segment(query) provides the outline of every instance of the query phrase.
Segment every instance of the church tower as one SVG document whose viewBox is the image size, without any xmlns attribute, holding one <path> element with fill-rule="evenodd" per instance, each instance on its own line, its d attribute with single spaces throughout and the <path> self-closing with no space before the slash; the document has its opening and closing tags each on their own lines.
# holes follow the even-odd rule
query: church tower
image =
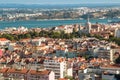
<svg viewBox="0 0 120 80">
<path fill-rule="evenodd" d="M 88 16 L 86 24 L 86 29 L 87 33 L 91 33 L 91 24 L 89 20 L 89 16 Z"/>
<path fill-rule="evenodd" d="M 118 38 L 120 38 L 120 28 L 119 27 L 115 29 L 115 34 L 114 32 L 115 35 L 114 36 Z"/>
</svg>

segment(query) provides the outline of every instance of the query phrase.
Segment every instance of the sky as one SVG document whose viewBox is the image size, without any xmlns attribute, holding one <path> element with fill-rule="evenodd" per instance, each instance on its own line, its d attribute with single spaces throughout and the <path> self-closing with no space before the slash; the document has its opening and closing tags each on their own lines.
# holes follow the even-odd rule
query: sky
<svg viewBox="0 0 120 80">
<path fill-rule="evenodd" d="M 0 4 L 6 4 L 10 3 L 10 4 L 14 3 L 19 4 L 76 4 L 89 3 L 120 3 L 120 0 L 0 0 Z"/>
</svg>

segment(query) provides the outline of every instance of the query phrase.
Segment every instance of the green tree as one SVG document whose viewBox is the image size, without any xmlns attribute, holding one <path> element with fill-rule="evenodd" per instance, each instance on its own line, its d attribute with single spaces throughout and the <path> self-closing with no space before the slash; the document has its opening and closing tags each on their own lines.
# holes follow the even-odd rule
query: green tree
<svg viewBox="0 0 120 80">
<path fill-rule="evenodd" d="M 55 38 L 60 38 L 60 33 L 58 32 L 53 32 L 52 37 Z"/>
<path fill-rule="evenodd" d="M 72 76 L 66 76 L 65 78 L 70 80 L 74 80 Z"/>
<path fill-rule="evenodd" d="M 31 36 L 28 32 L 27 34 L 24 34 L 24 38 L 31 38 Z"/>
<path fill-rule="evenodd" d="M 14 40 L 14 39 L 13 35 L 9 34 L 2 34 L 4 35 L 0 36 L 8 39 L 12 41 Z"/>
<path fill-rule="evenodd" d="M 116 64 L 120 64 L 120 54 L 119 56 L 115 61 Z"/>
</svg>

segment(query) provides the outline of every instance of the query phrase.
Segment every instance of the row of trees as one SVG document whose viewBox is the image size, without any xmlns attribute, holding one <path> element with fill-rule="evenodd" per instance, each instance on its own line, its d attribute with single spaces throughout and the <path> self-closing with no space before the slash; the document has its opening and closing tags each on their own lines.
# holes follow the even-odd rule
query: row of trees
<svg viewBox="0 0 120 80">
<path fill-rule="evenodd" d="M 111 38 L 110 36 L 109 41 L 114 42 L 120 46 L 120 38 L 112 37 Z"/>
<path fill-rule="evenodd" d="M 95 37 L 100 40 L 105 40 L 104 37 L 103 37 L 99 35 L 95 35 L 85 34 L 81 34 L 80 36 L 79 32 L 77 32 L 73 30 L 73 33 L 66 33 L 63 31 L 52 31 L 54 30 L 48 31 L 43 30 L 40 32 L 30 31 L 30 32 L 23 34 L 6 34 L 0 35 L 0 37 L 3 37 L 8 39 L 12 41 L 16 40 L 25 39 L 23 38 L 28 38 L 43 37 L 58 38 L 65 39 L 78 38 L 84 36 L 91 37 Z M 109 36 L 111 37 L 107 40 L 110 42 L 114 42 L 119 45 L 120 45 L 120 38 L 116 38 L 112 36 Z"/>
<path fill-rule="evenodd" d="M 41 32 L 37 32 L 33 31 L 23 34 L 6 34 L 0 35 L 0 37 L 6 38 L 12 41 L 17 40 L 23 39 L 26 38 L 30 38 L 41 37 L 45 37 L 56 38 L 69 39 L 79 37 L 79 36 L 78 32 L 68 33 L 63 32 L 65 31 L 46 31 L 42 30 Z"/>
</svg>

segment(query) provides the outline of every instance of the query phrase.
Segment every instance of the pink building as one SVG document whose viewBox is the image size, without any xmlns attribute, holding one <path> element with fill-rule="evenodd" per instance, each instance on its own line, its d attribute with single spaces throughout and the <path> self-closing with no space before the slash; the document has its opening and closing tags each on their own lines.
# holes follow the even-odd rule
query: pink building
<svg viewBox="0 0 120 80">
<path fill-rule="evenodd" d="M 1 49 L 0 50 L 0 58 L 3 54 L 3 53 Z"/>
</svg>

